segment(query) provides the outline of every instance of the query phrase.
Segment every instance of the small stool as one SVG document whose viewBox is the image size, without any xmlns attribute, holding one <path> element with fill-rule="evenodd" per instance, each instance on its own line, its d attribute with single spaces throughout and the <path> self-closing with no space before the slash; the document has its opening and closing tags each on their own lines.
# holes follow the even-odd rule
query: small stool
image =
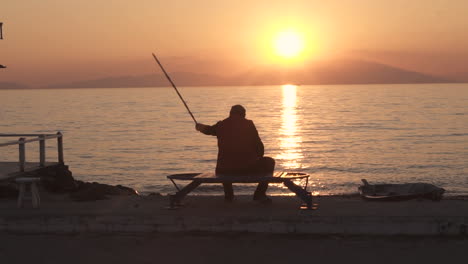
<svg viewBox="0 0 468 264">
<path fill-rule="evenodd" d="M 38 188 L 36 183 L 40 181 L 40 178 L 26 177 L 19 177 L 15 179 L 16 183 L 19 184 L 19 194 L 17 204 L 18 208 L 19 208 L 23 207 L 23 201 L 25 198 L 26 186 L 29 185 L 30 187 L 31 195 L 30 199 L 32 200 L 32 204 L 33 208 L 38 208 L 40 205 L 40 197 Z"/>
</svg>

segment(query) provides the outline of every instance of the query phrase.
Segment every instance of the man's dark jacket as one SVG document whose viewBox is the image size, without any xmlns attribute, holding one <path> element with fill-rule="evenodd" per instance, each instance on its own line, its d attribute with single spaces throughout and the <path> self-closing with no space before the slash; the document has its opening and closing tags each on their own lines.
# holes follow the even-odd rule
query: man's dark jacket
<svg viewBox="0 0 468 264">
<path fill-rule="evenodd" d="M 255 166 L 256 162 L 264 155 L 264 146 L 259 136 L 257 129 L 252 121 L 238 115 L 231 115 L 230 117 L 218 122 L 212 126 L 208 126 L 200 132 L 209 135 L 217 136 L 218 142 L 218 156 L 216 170 L 217 173 L 233 173 L 246 171 Z"/>
</svg>

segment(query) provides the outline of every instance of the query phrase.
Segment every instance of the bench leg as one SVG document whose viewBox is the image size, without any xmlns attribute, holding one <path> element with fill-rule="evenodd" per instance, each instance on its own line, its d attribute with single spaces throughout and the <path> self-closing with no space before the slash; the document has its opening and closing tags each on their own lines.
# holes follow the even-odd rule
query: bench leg
<svg viewBox="0 0 468 264">
<path fill-rule="evenodd" d="M 23 207 L 23 202 L 25 194 L 25 185 L 24 183 L 20 183 L 19 186 L 19 193 L 17 203 L 17 207 L 19 208 Z"/>
<path fill-rule="evenodd" d="M 296 194 L 299 198 L 303 200 L 306 206 L 304 209 L 312 210 L 317 208 L 313 206 L 312 201 L 312 196 L 310 192 L 308 192 L 304 189 L 297 185 L 293 182 L 290 180 L 286 180 L 288 181 L 284 181 L 284 185 L 290 190 Z"/>
<path fill-rule="evenodd" d="M 189 193 L 199 186 L 202 183 L 198 181 L 192 181 L 192 182 L 183 188 L 175 194 L 174 195 L 170 195 L 170 208 L 174 208 L 178 206 L 183 198 Z"/>
<path fill-rule="evenodd" d="M 38 188 L 36 183 L 34 182 L 31 183 L 31 188 L 32 202 L 33 208 L 38 208 L 40 205 L 40 197 Z"/>
</svg>

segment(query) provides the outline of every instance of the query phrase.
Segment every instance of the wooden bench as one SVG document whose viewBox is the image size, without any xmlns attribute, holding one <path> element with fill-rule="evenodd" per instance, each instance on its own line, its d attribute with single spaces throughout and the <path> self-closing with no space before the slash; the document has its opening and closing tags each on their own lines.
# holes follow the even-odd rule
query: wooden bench
<svg viewBox="0 0 468 264">
<path fill-rule="evenodd" d="M 272 183 L 283 183 L 286 187 L 297 195 L 305 204 L 300 208 L 310 210 L 317 209 L 316 205 L 312 204 L 312 197 L 311 193 L 307 191 L 307 186 L 309 175 L 304 173 L 290 172 L 278 172 L 271 175 L 261 175 L 257 174 L 253 175 L 222 175 L 209 172 L 210 173 L 197 173 L 175 174 L 166 177 L 173 183 L 177 190 L 176 194 L 170 195 L 170 208 L 174 208 L 178 207 L 185 196 L 203 183 L 259 183 L 263 182 Z M 191 181 L 189 184 L 182 188 L 180 188 L 175 182 L 176 180 L 185 181 Z M 305 187 L 301 187 L 294 182 L 294 180 L 299 180 L 304 178 L 306 181 Z"/>
</svg>

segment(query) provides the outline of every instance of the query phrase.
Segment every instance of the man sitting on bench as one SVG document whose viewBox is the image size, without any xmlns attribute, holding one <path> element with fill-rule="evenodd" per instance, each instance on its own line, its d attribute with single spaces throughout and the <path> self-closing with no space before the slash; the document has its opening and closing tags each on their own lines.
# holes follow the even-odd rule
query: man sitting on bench
<svg viewBox="0 0 468 264">
<path fill-rule="evenodd" d="M 264 146 L 260 138 L 257 130 L 253 122 L 245 118 L 246 112 L 245 108 L 240 105 L 235 105 L 231 108 L 229 117 L 212 126 L 196 123 L 196 130 L 204 134 L 209 135 L 216 136 L 218 141 L 218 155 L 216 169 L 216 174 L 229 175 L 256 174 L 264 174 L 270 176 L 273 174 L 275 163 L 274 159 L 269 157 L 264 157 Z M 253 199 L 262 202 L 271 202 L 271 199 L 265 194 L 268 187 L 268 182 L 260 182 L 257 187 Z M 223 183 L 225 196 L 225 201 L 232 201 L 234 197 L 233 189 L 231 183 Z"/>
</svg>

